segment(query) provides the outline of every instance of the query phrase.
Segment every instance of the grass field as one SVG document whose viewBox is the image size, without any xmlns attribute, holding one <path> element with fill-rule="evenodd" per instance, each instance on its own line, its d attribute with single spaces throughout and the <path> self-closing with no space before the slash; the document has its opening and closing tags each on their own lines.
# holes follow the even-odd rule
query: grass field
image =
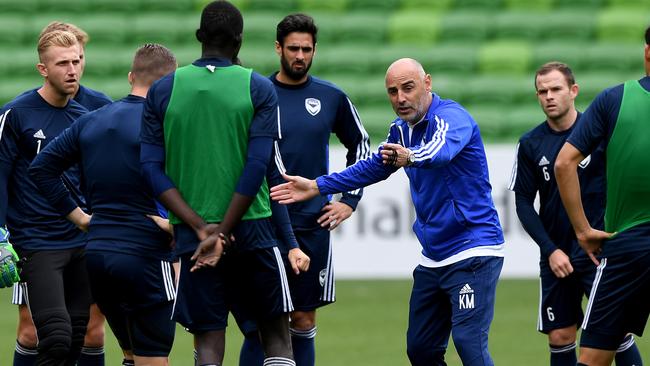
<svg viewBox="0 0 650 366">
<path fill-rule="evenodd" d="M 317 346 L 317 364 L 329 366 L 370 365 L 374 366 L 391 365 L 408 365 L 405 350 L 405 334 L 407 323 L 407 309 L 410 281 L 404 280 L 337 281 L 337 304 L 325 308 L 319 312 Z M 547 340 L 535 330 L 538 298 L 538 280 L 501 280 L 498 290 L 495 317 L 490 335 L 490 347 L 496 365 L 517 365 L 538 366 L 548 365 Z M 11 365 L 15 338 L 16 308 L 10 304 L 10 290 L 5 289 L 0 292 L 0 359 L 0 365 Z M 179 327 L 171 357 L 172 365 L 192 366 L 192 346 L 191 337 Z M 241 336 L 235 326 L 230 326 L 227 337 L 226 365 L 237 365 Z M 113 336 L 107 330 L 107 365 L 118 365 L 121 361 L 121 355 Z M 647 363 L 650 358 L 650 336 L 643 339 L 637 337 L 637 343 Z M 449 365 L 462 365 L 451 345 L 446 357 Z"/>
</svg>

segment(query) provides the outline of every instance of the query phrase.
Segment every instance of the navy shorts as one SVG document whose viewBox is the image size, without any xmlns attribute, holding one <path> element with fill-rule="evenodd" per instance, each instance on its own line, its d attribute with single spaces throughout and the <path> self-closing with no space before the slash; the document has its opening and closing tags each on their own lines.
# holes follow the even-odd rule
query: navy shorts
<svg viewBox="0 0 650 366">
<path fill-rule="evenodd" d="M 162 260 L 106 251 L 87 251 L 86 259 L 92 294 L 100 309 L 105 316 L 122 349 L 132 350 L 135 355 L 146 357 L 167 357 L 171 349 L 174 338 L 175 324 L 171 319 L 173 301 L 175 297 L 174 272 L 170 262 Z"/>
<path fill-rule="evenodd" d="M 488 334 L 494 311 L 496 287 L 503 263 L 503 257 L 487 256 L 483 257 L 472 257 L 443 267 L 431 268 L 418 265 L 413 272 L 414 281 L 409 306 L 409 321 L 407 333 L 407 353 L 412 365 L 417 366 L 441 365 L 448 343 L 451 331 L 455 346 L 464 365 L 494 365 L 488 351 Z"/>
<path fill-rule="evenodd" d="M 650 304 L 647 300 L 650 289 L 650 250 L 638 251 L 608 255 L 605 250 L 599 266 L 598 266 L 582 325 L 582 334 L 579 346 L 584 347 L 607 350 L 616 350 L 628 332 L 642 336 L 650 311 Z M 616 245 L 618 240 L 629 240 L 623 231 L 620 235 L 608 241 L 607 245 Z M 636 238 L 640 241 L 646 241 L 650 248 L 650 237 Z"/>
<path fill-rule="evenodd" d="M 215 268 L 204 268 L 194 272 L 189 272 L 193 264 L 190 259 L 191 253 L 180 255 L 180 275 L 177 299 L 174 308 L 173 318 L 191 332 L 196 333 L 226 329 L 228 312 L 232 310 L 239 318 L 253 321 L 270 318 L 293 311 L 287 276 L 281 254 L 277 247 L 242 250 L 235 248 L 229 249 Z"/>
<path fill-rule="evenodd" d="M 326 229 L 320 227 L 310 230 L 295 230 L 294 233 L 301 249 L 306 255 L 310 257 L 310 262 L 309 271 L 295 275 L 291 270 L 289 274 L 289 283 L 295 310 L 300 311 L 312 311 L 319 307 L 335 302 L 335 288 L 334 273 L 332 263 L 332 247 L 330 237 L 330 232 Z"/>
<path fill-rule="evenodd" d="M 582 299 L 589 296 L 594 277 L 596 270 L 595 264 L 588 259 L 584 260 L 583 259 L 571 263 L 575 271 L 565 278 L 557 278 L 550 268 L 547 262 L 543 263 L 540 270 L 540 300 L 537 327 L 538 331 L 547 334 L 553 330 L 573 326 L 577 327 L 583 321 Z"/>
</svg>

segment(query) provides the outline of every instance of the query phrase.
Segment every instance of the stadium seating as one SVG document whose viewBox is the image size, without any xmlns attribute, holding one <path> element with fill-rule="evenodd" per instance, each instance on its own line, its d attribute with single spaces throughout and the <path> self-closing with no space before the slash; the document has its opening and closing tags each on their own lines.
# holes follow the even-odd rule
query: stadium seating
<svg viewBox="0 0 650 366">
<path fill-rule="evenodd" d="M 504 0 L 504 5 L 507 9 L 520 10 L 524 10 L 528 11 L 533 10 L 549 10 L 555 5 L 553 0 Z"/>
<path fill-rule="evenodd" d="M 437 12 L 448 9 L 453 6 L 455 0 L 439 0 L 435 1 L 425 0 L 402 0 L 401 5 L 402 9 L 407 10 L 425 11 L 430 12 L 434 11 Z"/>
<path fill-rule="evenodd" d="M 348 0 L 330 0 L 326 1 L 318 0 L 297 0 L 297 5 L 299 10 L 305 12 L 329 11 L 336 12 L 341 12 L 346 9 Z"/>
<path fill-rule="evenodd" d="M 39 8 L 39 0 L 24 0 L 18 1 L 4 0 L 0 0 L 0 14 L 6 15 L 9 14 L 35 14 Z"/>
<path fill-rule="evenodd" d="M 456 0 L 453 4 L 455 8 L 460 9 L 476 9 L 491 10 L 501 8 L 503 0 Z"/>
<path fill-rule="evenodd" d="M 484 41 L 489 37 L 490 29 L 490 25 L 493 21 L 492 16 L 484 12 L 468 11 L 458 11 L 445 14 L 440 17 L 441 25 L 441 42 L 456 43 L 472 42 L 476 43 Z"/>
<path fill-rule="evenodd" d="M 419 11 L 397 12 L 391 16 L 388 22 L 388 29 L 389 39 L 392 43 L 399 44 L 412 44 L 421 46 L 428 45 L 435 42 L 438 38 L 440 20 L 440 16 L 436 13 Z"/>
<path fill-rule="evenodd" d="M 325 14 L 317 13 L 313 15 L 318 19 L 319 34 L 318 38 L 320 43 L 329 43 L 358 45 L 380 45 L 386 41 L 387 37 L 387 18 L 385 14 L 374 12 L 355 12 L 342 17 L 336 14 Z M 282 18 L 280 16 L 276 23 Z"/>
<path fill-rule="evenodd" d="M 571 40 L 576 42 L 589 41 L 593 40 L 595 36 L 595 26 L 596 20 L 595 11 L 591 9 L 586 9 L 576 10 L 572 10 L 552 11 L 545 16 L 545 26 L 538 35 L 539 41 L 549 41 L 553 40 L 564 41 Z"/>
<path fill-rule="evenodd" d="M 252 11 L 266 11 L 270 10 L 285 13 L 288 9 L 297 10 L 297 0 L 275 0 L 271 1 L 265 0 L 243 0 L 241 6 L 242 9 Z"/>
<path fill-rule="evenodd" d="M 180 16 L 172 14 L 162 13 L 147 13 L 147 14 L 135 17 L 128 23 L 132 23 L 133 37 L 128 41 L 134 41 L 138 43 L 155 42 L 170 46 L 176 44 L 187 44 L 196 40 L 194 32 L 188 32 L 188 29 L 196 29 L 199 25 L 199 21 L 193 16 Z"/>
<path fill-rule="evenodd" d="M 536 45 L 532 48 L 531 70 L 537 69 L 538 67 L 547 62 L 554 61 L 558 61 L 566 63 L 575 71 L 581 70 L 583 67 L 588 68 L 590 61 L 584 57 L 585 48 L 589 46 L 588 44 L 567 41 L 561 42 L 554 41 L 556 42 L 549 42 Z"/>
<path fill-rule="evenodd" d="M 389 12 L 397 9 L 400 4 L 400 0 L 384 0 L 380 1 L 374 0 L 350 0 L 347 4 L 347 9 L 351 11 L 359 10 L 360 11 L 378 11 Z M 402 1 L 406 4 L 408 2 Z"/>
<path fill-rule="evenodd" d="M 556 2 L 552 5 L 557 8 L 567 8 L 579 11 L 584 10 L 592 10 L 598 9 L 605 4 L 608 0 L 572 0 L 570 1 L 554 1 Z"/>
<path fill-rule="evenodd" d="M 133 31 L 133 23 L 127 17 L 127 15 L 107 14 L 102 14 L 98 15 L 90 15 L 70 20 L 84 29 L 90 36 L 92 44 L 100 45 L 104 44 L 119 45 L 118 50 L 123 46 L 120 46 L 128 41 L 132 43 Z M 60 20 L 66 18 L 56 18 Z"/>
<path fill-rule="evenodd" d="M 276 26 L 285 14 L 269 11 L 258 11 L 256 12 L 252 12 L 251 15 L 245 15 L 244 30 L 244 45 L 253 44 L 260 46 L 273 46 L 276 37 Z"/>
<path fill-rule="evenodd" d="M 384 74 L 389 64 L 402 57 L 417 58 L 433 78 L 433 89 L 444 97 L 457 100 L 474 113 L 486 138 L 508 139 L 530 128 L 543 118 L 534 94 L 533 75 L 538 66 L 552 60 L 564 61 L 571 66 L 580 85 L 579 105 L 583 110 L 592 98 L 604 88 L 643 74 L 640 45 L 644 28 L 650 21 L 650 2 L 646 0 L 437 0 L 232 0 L 242 10 L 245 19 L 244 42 L 240 55 L 243 64 L 266 76 L 277 70 L 280 64 L 274 50 L 275 28 L 280 18 L 291 12 L 304 11 L 314 16 L 319 27 L 317 54 L 312 69 L 313 74 L 334 82 L 347 92 L 358 107 L 368 130 L 383 136 L 394 115 L 387 100 L 384 84 Z M 208 0 L 0 0 L 0 53 L 11 56 L 0 66 L 0 72 L 9 78 L 0 85 L 0 102 L 4 103 L 23 90 L 42 83 L 34 67 L 37 61 L 35 46 L 37 34 L 52 20 L 69 21 L 82 27 L 92 37 L 87 49 L 88 64 L 84 84 L 97 88 L 114 97 L 120 97 L 129 90 L 124 78 L 131 65 L 134 49 L 144 42 L 162 42 L 175 53 L 181 65 L 200 57 L 200 49 L 193 31 L 199 26 L 198 12 Z"/>
<path fill-rule="evenodd" d="M 505 12 L 495 15 L 494 24 L 495 22 L 494 33 L 494 37 L 498 39 L 504 39 L 509 40 L 513 39 L 522 40 L 531 40 L 538 39 L 547 27 L 546 23 L 546 19 L 553 16 L 545 13 L 518 11 L 511 11 Z"/>
<path fill-rule="evenodd" d="M 623 47 L 617 43 L 603 43 L 592 46 L 586 49 L 584 56 L 590 61 L 583 65 L 583 68 L 590 71 L 605 70 L 612 72 L 623 72 L 636 70 L 639 74 L 643 72 L 643 53 L 641 48 L 637 47 Z"/>
<path fill-rule="evenodd" d="M 486 73 L 517 74 L 526 74 L 529 70 L 529 66 L 532 55 L 531 47 L 527 42 L 504 41 L 498 41 L 483 45 L 479 51 L 479 68 L 481 72 Z"/>
<path fill-rule="evenodd" d="M 617 41 L 642 42 L 643 37 L 642 35 L 645 28 L 650 22 L 650 4 L 646 1 L 645 7 L 633 8 L 615 8 L 602 11 L 597 18 L 597 36 L 600 41 Z"/>
<path fill-rule="evenodd" d="M 10 46 L 21 45 L 26 42 L 27 26 L 24 18 L 20 17 L 3 14 L 0 18 L 0 44 L 4 46 Z"/>
</svg>

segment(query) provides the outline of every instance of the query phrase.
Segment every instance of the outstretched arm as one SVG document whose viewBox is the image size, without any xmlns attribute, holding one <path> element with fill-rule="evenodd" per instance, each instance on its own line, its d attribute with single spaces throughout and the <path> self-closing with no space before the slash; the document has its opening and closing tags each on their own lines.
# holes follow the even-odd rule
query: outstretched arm
<svg viewBox="0 0 650 366">
<path fill-rule="evenodd" d="M 317 196 L 320 194 L 318 187 L 315 180 L 310 180 L 306 178 L 298 176 L 292 176 L 285 174 L 281 175 L 288 182 L 272 187 L 270 195 L 273 200 L 278 202 L 281 204 L 289 204 L 308 200 Z"/>
</svg>

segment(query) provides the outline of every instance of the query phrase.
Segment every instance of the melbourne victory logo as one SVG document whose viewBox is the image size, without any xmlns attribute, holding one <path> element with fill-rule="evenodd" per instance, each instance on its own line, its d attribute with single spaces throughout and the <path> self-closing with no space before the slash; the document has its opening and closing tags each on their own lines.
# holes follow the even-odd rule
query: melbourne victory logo
<svg viewBox="0 0 650 366">
<path fill-rule="evenodd" d="M 319 99 L 313 98 L 306 98 L 305 101 L 305 107 L 308 112 L 313 116 L 315 116 L 320 112 L 321 108 L 321 103 Z"/>
</svg>

